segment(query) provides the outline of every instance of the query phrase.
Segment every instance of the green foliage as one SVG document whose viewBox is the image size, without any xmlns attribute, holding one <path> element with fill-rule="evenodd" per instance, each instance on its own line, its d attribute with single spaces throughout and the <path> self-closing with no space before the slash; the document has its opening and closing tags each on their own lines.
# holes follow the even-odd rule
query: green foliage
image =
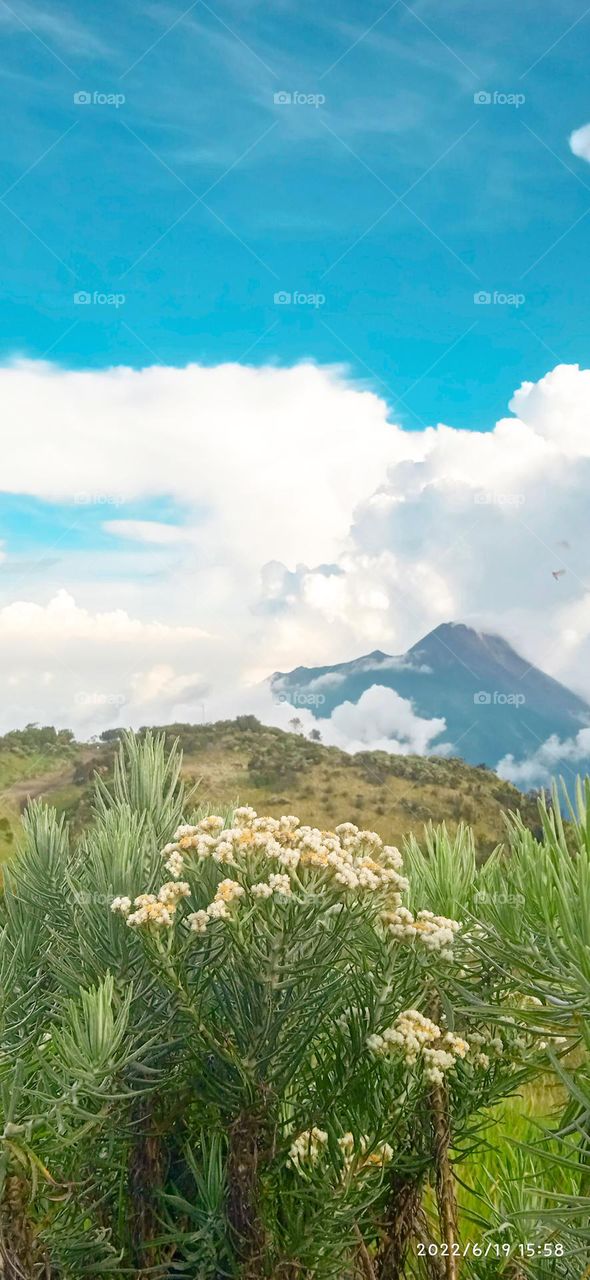
<svg viewBox="0 0 590 1280">
<path fill-rule="evenodd" d="M 248 769 L 252 778 L 259 786 L 282 787 L 291 785 L 298 776 L 305 773 L 321 759 L 321 750 L 315 742 L 311 742 L 302 735 L 295 732 L 282 735 L 280 739 L 261 743 L 254 752 L 248 762 Z"/>
<path fill-rule="evenodd" d="M 69 730 L 57 730 L 52 726 L 45 726 L 41 727 L 35 724 L 29 724 L 22 730 L 13 730 L 0 737 L 0 753 L 7 753 L 13 751 L 24 753 L 56 751 L 60 752 L 74 743 L 74 734 Z"/>
<path fill-rule="evenodd" d="M 557 799 L 541 805 L 539 840 L 518 817 L 510 816 L 508 845 L 481 862 L 471 830 L 430 826 L 404 850 L 409 916 L 400 916 L 398 857 L 362 832 L 303 837 L 294 826 L 255 826 L 252 814 L 226 807 L 218 824 L 184 792 L 179 746 L 148 730 L 122 738 L 110 776 L 97 779 L 93 816 L 80 838 L 71 838 L 64 819 L 35 800 L 25 815 L 18 851 L 7 869 L 0 911 L 0 1272 L 29 1279 L 107 1276 L 328 1280 L 452 1277 L 443 1253 L 458 1192 L 462 1246 L 485 1240 L 492 1252 L 466 1252 L 461 1271 L 476 1280 L 499 1276 L 579 1280 L 590 1234 L 590 1032 L 590 787 L 579 791 L 576 813 L 562 819 Z M 399 1016 L 415 1010 L 434 1022 L 453 1049 L 438 1081 L 422 1048 L 408 1052 Z M 325 749 L 297 735 L 284 735 L 288 768 Z M 111 902 L 151 893 L 144 923 L 130 924 Z M 514 1098 L 551 1087 L 541 1127 Z M 248 717 L 230 732 L 246 736 L 260 733 Z M 179 857 L 178 878 L 159 889 Z M 463 921 L 453 941 L 449 921 Z M 273 890 L 271 873 L 288 880 Z M 535 1257 L 518 1248 L 528 1240 Z"/>
</svg>

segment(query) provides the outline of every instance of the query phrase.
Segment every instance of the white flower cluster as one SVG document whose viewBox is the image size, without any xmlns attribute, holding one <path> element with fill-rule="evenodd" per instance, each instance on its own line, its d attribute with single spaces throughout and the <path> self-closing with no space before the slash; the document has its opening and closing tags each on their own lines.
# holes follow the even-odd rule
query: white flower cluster
<svg viewBox="0 0 590 1280">
<path fill-rule="evenodd" d="M 288 874 L 274 873 L 269 876 L 269 882 L 261 882 L 251 886 L 250 892 L 252 896 L 256 897 L 267 898 L 275 894 L 286 896 L 291 894 L 291 883 Z"/>
<path fill-rule="evenodd" d="M 486 1070 L 490 1067 L 490 1058 L 489 1053 L 483 1050 L 488 1050 L 498 1056 L 502 1055 L 504 1051 L 504 1044 L 500 1036 L 489 1033 L 487 1037 L 475 1031 L 470 1034 L 470 1039 L 471 1057 L 474 1064 Z"/>
<path fill-rule="evenodd" d="M 231 918 L 228 905 L 245 895 L 245 889 L 237 882 L 230 879 L 224 879 L 218 886 L 215 896 L 206 909 L 191 913 L 188 917 L 188 923 L 193 931 L 200 934 L 204 934 L 211 920 L 226 920 Z"/>
<path fill-rule="evenodd" d="M 343 1157 L 343 1171 L 358 1173 L 370 1167 L 381 1167 L 393 1159 L 393 1148 L 385 1141 L 371 1149 L 370 1138 L 362 1135 L 357 1141 L 350 1131 L 336 1141 Z M 289 1160 L 300 1172 L 306 1163 L 310 1165 L 317 1164 L 328 1144 L 328 1135 L 326 1131 L 314 1127 L 299 1135 L 292 1143 L 289 1152 Z"/>
<path fill-rule="evenodd" d="M 190 894 L 190 886 L 185 882 L 172 881 L 165 884 L 161 887 L 157 896 L 153 894 L 142 894 L 136 897 L 133 904 L 136 908 L 135 912 L 131 913 L 131 900 L 127 897 L 116 897 L 111 904 L 111 910 L 125 917 L 128 925 L 136 926 L 150 923 L 159 926 L 168 926 L 172 924 L 175 912 L 180 899 Z"/>
<path fill-rule="evenodd" d="M 120 914 L 127 918 L 131 909 L 132 903 L 130 898 L 126 896 L 120 896 L 113 899 L 111 906 L 111 910 L 113 913 Z"/>
<path fill-rule="evenodd" d="M 332 875 L 336 883 L 348 889 L 369 891 L 388 890 L 388 903 L 394 907 L 401 903 L 401 893 L 407 889 L 408 882 L 401 874 L 402 860 L 398 848 L 383 845 L 381 838 L 375 832 L 359 830 L 353 823 L 343 823 L 332 832 L 302 825 L 294 815 L 285 815 L 280 818 L 259 817 L 252 808 L 245 806 L 235 810 L 233 827 L 225 828 L 221 817 L 211 816 L 202 820 L 195 826 L 182 825 L 175 834 L 174 841 L 166 845 L 163 851 L 169 873 L 177 879 L 182 873 L 187 855 L 200 859 L 211 858 L 217 863 L 229 866 L 240 866 L 252 856 L 261 855 L 283 867 L 286 872 L 306 867 L 323 868 Z M 255 896 L 269 896 L 266 890 L 261 889 Z"/>
<path fill-rule="evenodd" d="M 370 1150 L 370 1139 L 367 1135 L 361 1136 L 357 1142 L 350 1131 L 337 1140 L 344 1159 L 344 1169 L 346 1173 L 350 1170 L 357 1173 L 369 1167 L 381 1167 L 393 1159 L 393 1149 L 389 1143 L 383 1142 Z"/>
<path fill-rule="evenodd" d="M 428 951 L 438 951 L 444 959 L 452 959 L 452 947 L 455 935 L 461 927 L 460 922 L 438 915 L 426 910 L 419 911 L 415 917 L 408 909 L 398 905 L 395 911 L 383 913 L 382 920 L 388 932 L 399 940 L 412 941 L 416 938 Z"/>
<path fill-rule="evenodd" d="M 204 935 L 211 921 L 232 919 L 228 904 L 245 895 L 252 899 L 289 898 L 294 887 L 303 892 L 312 872 L 312 886 L 336 890 L 339 900 L 326 910 L 342 909 L 341 890 L 357 894 L 379 895 L 375 902 L 376 911 L 393 937 L 419 937 L 426 947 L 446 955 L 459 924 L 423 910 L 415 917 L 400 904 L 409 884 L 402 873 L 402 858 L 397 847 L 384 845 L 379 835 L 346 822 L 329 831 L 302 825 L 295 815 L 259 817 L 249 805 L 235 809 L 232 827 L 225 827 L 223 817 L 211 814 L 194 825 L 183 824 L 176 830 L 174 840 L 163 848 L 164 863 L 173 879 L 157 895 L 141 895 L 134 903 L 136 909 L 132 915 L 130 898 L 116 898 L 111 909 L 125 915 L 131 925 L 172 925 L 178 899 L 189 894 L 188 886 L 180 878 L 185 867 L 210 859 L 220 867 L 234 868 L 235 879 L 223 879 L 209 905 L 187 916 L 191 930 Z"/>
<path fill-rule="evenodd" d="M 416 1010 L 412 1009 L 399 1014 L 392 1027 L 386 1028 L 383 1033 L 370 1035 L 367 1040 L 368 1048 L 374 1053 L 385 1054 L 394 1049 L 401 1050 L 404 1061 L 408 1066 L 414 1066 L 420 1057 L 425 1069 L 424 1074 L 426 1079 L 432 1084 L 442 1084 L 445 1072 L 455 1066 L 457 1058 L 464 1058 L 469 1050 L 469 1046 L 467 1042 L 450 1032 L 444 1033 L 436 1023 Z M 438 1047 L 432 1048 L 439 1041 Z"/>
<path fill-rule="evenodd" d="M 328 1142 L 328 1133 L 314 1126 L 309 1130 L 299 1135 L 293 1142 L 289 1151 L 289 1159 L 297 1168 L 305 1161 L 315 1165 Z"/>
</svg>

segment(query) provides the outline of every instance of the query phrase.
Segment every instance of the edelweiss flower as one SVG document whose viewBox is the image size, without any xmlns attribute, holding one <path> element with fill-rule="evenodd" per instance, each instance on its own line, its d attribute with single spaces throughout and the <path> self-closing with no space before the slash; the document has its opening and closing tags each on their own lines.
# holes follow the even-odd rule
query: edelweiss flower
<svg viewBox="0 0 590 1280">
<path fill-rule="evenodd" d="M 251 806 L 243 806 L 236 809 L 234 815 L 234 820 L 239 824 L 245 826 L 252 826 L 257 817 L 256 811 Z"/>
<path fill-rule="evenodd" d="M 328 1134 L 315 1126 L 308 1131 L 301 1134 L 293 1141 L 289 1151 L 289 1159 L 296 1167 L 300 1168 L 303 1160 L 315 1165 L 328 1141 Z"/>
<path fill-rule="evenodd" d="M 142 895 L 144 901 L 137 911 L 126 918 L 128 926 L 154 925 L 158 927 L 169 926 L 173 923 L 173 910 L 157 900 L 151 895 Z M 138 898 L 134 902 L 137 907 Z M 145 901 L 148 897 L 152 901 Z"/>
<path fill-rule="evenodd" d="M 199 911 L 192 913 L 188 916 L 188 920 L 191 930 L 199 934 L 203 934 L 205 933 L 209 923 L 209 917 L 207 911 L 199 910 Z"/>
<path fill-rule="evenodd" d="M 166 868 L 174 878 L 179 878 L 184 868 L 184 860 L 182 854 L 177 850 L 173 850 L 165 863 Z M 167 850 L 171 846 L 166 846 Z"/>
<path fill-rule="evenodd" d="M 195 829 L 192 825 L 184 824 L 179 827 L 174 834 L 174 840 L 177 841 L 188 835 L 194 834 Z"/>
<path fill-rule="evenodd" d="M 224 822 L 223 818 L 217 815 L 210 815 L 199 822 L 199 829 L 205 833 L 211 835 L 216 835 L 224 828 Z"/>
<path fill-rule="evenodd" d="M 215 920 L 226 920 L 231 918 L 226 901 L 215 898 L 209 905 L 206 910 L 206 913 L 209 918 Z"/>
<path fill-rule="evenodd" d="M 338 1145 L 344 1157 L 344 1168 L 346 1172 L 352 1171 L 356 1175 L 372 1167 L 381 1167 L 393 1158 L 393 1149 L 388 1143 L 384 1142 L 377 1145 L 373 1150 L 369 1151 L 370 1139 L 366 1134 L 356 1140 L 351 1132 L 346 1132 L 338 1141 Z"/>
<path fill-rule="evenodd" d="M 230 902 L 244 895 L 245 891 L 243 887 L 236 881 L 229 879 L 225 879 L 218 885 L 214 900 L 221 900 L 225 902 Z"/>
<path fill-rule="evenodd" d="M 266 882 L 262 882 L 255 884 L 251 887 L 250 892 L 253 897 L 268 898 L 272 896 L 273 890 L 270 884 Z"/>
<path fill-rule="evenodd" d="M 444 959 L 452 959 L 452 947 L 454 936 L 461 927 L 459 922 L 443 917 L 434 915 L 432 912 L 424 910 L 418 912 L 415 918 L 409 910 L 398 905 L 395 911 L 383 913 L 382 920 L 387 930 L 392 936 L 401 940 L 418 940 L 428 951 L 439 951 Z M 408 882 L 398 876 L 398 886 L 402 891 L 408 887 Z"/>
<path fill-rule="evenodd" d="M 424 1075 L 426 1080 L 433 1084 L 442 1084 L 444 1077 L 444 1073 L 455 1066 L 457 1058 L 464 1058 L 469 1050 L 469 1043 L 449 1031 L 444 1034 L 438 1025 L 415 1009 L 410 1009 L 398 1015 L 392 1027 L 387 1028 L 380 1034 L 374 1033 L 367 1038 L 367 1047 L 374 1053 L 383 1055 L 392 1047 L 401 1049 L 405 1065 L 413 1066 L 420 1058 L 424 1066 Z"/>
<path fill-rule="evenodd" d="M 120 896 L 114 899 L 111 904 L 111 911 L 115 913 L 119 913 L 124 916 L 128 916 L 132 905 L 129 897 Z"/>
<path fill-rule="evenodd" d="M 287 896 L 291 894 L 291 883 L 288 875 L 286 874 L 275 873 L 270 875 L 269 880 L 269 884 L 272 892 Z"/>
<path fill-rule="evenodd" d="M 212 814 L 200 819 L 196 825 L 181 824 L 163 851 L 166 866 L 172 879 L 160 892 L 159 902 L 172 915 L 181 897 L 189 893 L 182 875 L 187 863 L 209 858 L 218 865 L 236 868 L 236 879 L 222 879 L 213 900 L 205 910 L 208 920 L 226 920 L 231 918 L 227 908 L 246 892 L 241 877 L 257 880 L 250 890 L 252 897 L 267 898 L 273 893 L 289 896 L 293 890 L 289 872 L 297 872 L 298 887 L 328 894 L 326 913 L 337 905 L 346 910 L 351 895 L 377 895 L 376 906 L 390 911 L 382 919 L 393 936 L 423 940 L 428 949 L 447 948 L 458 925 L 427 912 L 419 913 L 416 918 L 401 906 L 401 896 L 409 886 L 401 872 L 402 862 L 399 850 L 393 846 L 385 846 L 377 833 L 360 829 L 353 823 L 342 823 L 333 831 L 301 824 L 295 815 L 288 814 L 278 818 L 260 816 L 248 805 L 235 809 L 232 827 L 226 827 L 224 817 Z M 266 863 L 278 868 L 269 875 L 251 876 L 250 871 Z M 134 923 L 146 922 L 136 914 L 151 905 L 149 897 L 137 903 Z M 199 915 L 195 931 L 202 931 L 206 927 Z"/>
<path fill-rule="evenodd" d="M 190 886 L 185 882 L 172 881 L 163 885 L 159 891 L 158 896 L 159 901 L 170 907 L 175 908 L 180 898 L 190 896 Z"/>
</svg>

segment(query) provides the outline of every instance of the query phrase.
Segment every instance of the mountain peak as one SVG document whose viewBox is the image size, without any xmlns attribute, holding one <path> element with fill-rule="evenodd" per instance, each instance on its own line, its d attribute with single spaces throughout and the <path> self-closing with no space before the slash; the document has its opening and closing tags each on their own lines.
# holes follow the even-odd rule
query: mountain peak
<svg viewBox="0 0 590 1280">
<path fill-rule="evenodd" d="M 436 654 L 442 661 L 445 650 L 449 658 L 453 655 L 460 661 L 464 661 L 469 653 L 474 658 L 479 655 L 480 660 L 493 660 L 504 662 L 510 657 L 510 661 L 521 662 L 524 669 L 526 664 L 507 641 L 497 634 L 480 632 L 462 622 L 451 622 L 440 624 L 411 647 L 407 653 L 415 655 Z"/>
<path fill-rule="evenodd" d="M 281 690 L 296 701 L 304 693 L 314 696 L 314 713 L 318 719 L 328 718 L 341 703 L 357 705 L 375 685 L 378 690 L 367 705 L 367 726 L 360 724 L 359 741 L 381 743 L 389 737 L 399 745 L 416 719 L 440 726 L 435 736 L 445 733 L 445 744 L 458 751 L 472 764 L 484 762 L 493 769 L 507 755 L 518 761 L 530 756 L 553 735 L 563 740 L 574 738 L 582 727 L 590 724 L 590 705 L 521 656 L 503 636 L 476 630 L 463 622 L 442 622 L 402 655 L 391 656 L 377 650 L 348 662 L 317 668 L 300 668 L 281 676 Z M 370 727 L 379 699 L 385 708 L 371 739 Z M 394 690 L 402 704 L 387 702 L 387 690 Z M 414 740 L 409 733 L 407 748 Z"/>
<path fill-rule="evenodd" d="M 451 639 L 458 640 L 468 640 L 475 642 L 491 638 L 462 622 L 451 621 L 440 624 L 410 648 L 409 652 L 419 648 L 432 639 L 445 640 Z"/>
</svg>

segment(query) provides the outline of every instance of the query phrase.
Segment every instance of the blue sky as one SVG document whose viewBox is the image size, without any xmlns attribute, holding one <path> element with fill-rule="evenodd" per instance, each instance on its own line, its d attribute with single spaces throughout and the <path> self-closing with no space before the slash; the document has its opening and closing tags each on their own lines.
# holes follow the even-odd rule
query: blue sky
<svg viewBox="0 0 590 1280">
<path fill-rule="evenodd" d="M 213 716 L 256 710 L 271 721 L 285 710 L 258 702 L 263 680 L 273 670 L 343 661 L 374 650 L 400 654 L 435 625 L 455 620 L 500 633 L 527 657 L 590 699 L 590 586 L 587 580 L 590 388 L 586 262 L 590 216 L 590 97 L 587 74 L 590 19 L 582 0 L 557 5 L 386 0 L 321 7 L 309 0 L 213 0 L 87 6 L 32 0 L 0 0 L 1 179 L 0 428 L 0 706 L 5 727 L 42 718 L 87 732 L 110 723 L 154 723 Z M 405 747 L 424 741 L 421 725 Z"/>
<path fill-rule="evenodd" d="M 349 365 L 355 375 L 386 397 L 397 420 L 414 429 L 440 420 L 481 430 L 491 428 L 522 378 L 535 379 L 557 362 L 585 361 L 588 349 L 586 262 L 590 169 L 568 149 L 568 135 L 590 115 L 586 71 L 590 20 L 580 0 L 561 0 L 559 6 L 463 3 L 341 3 L 333 13 L 308 0 L 145 5 L 45 6 L 36 0 L 0 2 L 3 192 L 0 214 L 4 284 L 0 315 L 1 353 L 50 358 L 66 366 L 237 361 L 288 364 L 301 357 Z M 276 305 L 273 294 L 279 291 L 324 297 L 325 302 Z M 124 296 L 124 302 L 73 304 L 76 291 Z M 74 103 L 75 93 L 124 96 L 125 102 Z M 474 305 L 479 290 L 524 302 Z M 274 103 L 280 91 L 314 98 L 313 102 Z M 496 102 L 474 103 L 478 92 L 496 95 Z"/>
</svg>

